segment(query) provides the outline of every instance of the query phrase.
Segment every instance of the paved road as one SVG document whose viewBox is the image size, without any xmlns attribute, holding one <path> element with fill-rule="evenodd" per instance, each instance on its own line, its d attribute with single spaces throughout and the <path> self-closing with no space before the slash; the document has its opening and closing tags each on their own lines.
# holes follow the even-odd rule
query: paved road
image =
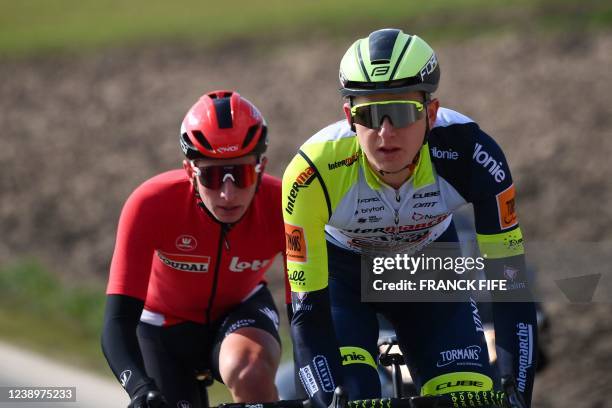
<svg viewBox="0 0 612 408">
<path fill-rule="evenodd" d="M 116 382 L 96 376 L 84 371 L 64 366 L 56 362 L 17 347 L 0 342 L 0 386 L 43 386 L 50 387 L 67 386 L 76 387 L 77 402 L 65 403 L 28 403 L 24 402 L 18 403 L 0 402 L 0 408 L 42 408 L 46 407 L 59 408 L 113 408 L 126 407 L 129 402 L 127 395 Z"/>
</svg>

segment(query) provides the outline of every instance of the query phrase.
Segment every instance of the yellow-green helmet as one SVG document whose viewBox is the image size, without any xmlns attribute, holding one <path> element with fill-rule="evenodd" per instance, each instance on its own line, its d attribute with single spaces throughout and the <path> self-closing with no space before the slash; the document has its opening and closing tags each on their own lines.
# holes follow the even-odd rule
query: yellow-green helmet
<svg viewBox="0 0 612 408">
<path fill-rule="evenodd" d="M 440 70 L 436 55 L 432 48 L 418 36 L 406 34 L 398 29 L 382 29 L 373 32 L 366 38 L 359 39 L 348 49 L 341 60 L 339 76 L 341 85 L 340 93 L 345 97 L 376 93 L 401 93 L 415 91 L 422 91 L 426 93 L 432 93 L 437 89 L 440 76 Z"/>
</svg>

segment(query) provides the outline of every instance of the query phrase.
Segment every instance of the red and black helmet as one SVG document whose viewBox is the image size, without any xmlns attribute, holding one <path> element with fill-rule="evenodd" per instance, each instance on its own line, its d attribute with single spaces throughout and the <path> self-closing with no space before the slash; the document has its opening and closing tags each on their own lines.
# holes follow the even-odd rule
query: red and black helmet
<svg viewBox="0 0 612 408">
<path fill-rule="evenodd" d="M 249 101 L 233 91 L 220 90 L 211 92 L 204 95 L 190 108 L 182 122 L 180 136 L 180 146 L 187 159 L 192 160 L 200 158 L 213 158 L 224 159 L 240 157 L 253 153 L 259 157 L 264 153 L 267 147 L 267 126 L 265 120 L 257 108 Z"/>
</svg>

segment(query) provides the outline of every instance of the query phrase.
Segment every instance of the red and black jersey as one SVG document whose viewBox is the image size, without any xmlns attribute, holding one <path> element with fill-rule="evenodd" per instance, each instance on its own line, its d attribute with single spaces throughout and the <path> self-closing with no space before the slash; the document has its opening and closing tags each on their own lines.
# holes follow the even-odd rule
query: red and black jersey
<svg viewBox="0 0 612 408">
<path fill-rule="evenodd" d="M 131 194 L 121 213 L 107 291 L 108 295 L 116 294 L 130 296 L 144 301 L 145 313 L 151 313 L 161 320 L 159 324 L 170 325 L 183 321 L 205 322 L 217 320 L 250 295 L 264 279 L 264 275 L 277 254 L 285 251 L 284 231 L 281 207 L 281 181 L 265 174 L 249 208 L 241 220 L 230 228 L 220 223 L 205 210 L 184 170 L 173 170 L 154 177 L 145 182 Z"/>
</svg>

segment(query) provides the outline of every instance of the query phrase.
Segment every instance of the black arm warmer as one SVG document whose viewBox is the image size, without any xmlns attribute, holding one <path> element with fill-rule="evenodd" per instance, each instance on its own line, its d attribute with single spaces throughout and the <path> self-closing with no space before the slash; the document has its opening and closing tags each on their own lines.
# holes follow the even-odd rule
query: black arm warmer
<svg viewBox="0 0 612 408">
<path fill-rule="evenodd" d="M 536 367 L 537 331 L 537 325 L 536 310 L 532 292 L 533 285 L 526 273 L 525 260 L 523 255 L 487 260 L 487 277 L 491 279 L 507 279 L 508 290 L 493 292 L 494 303 L 492 304 L 498 362 L 501 375 L 512 374 L 516 380 L 517 386 L 528 406 L 530 406 Z M 503 271 L 509 267 L 517 272 L 509 275 Z"/>
<path fill-rule="evenodd" d="M 295 350 L 299 350 L 294 356 L 296 363 L 296 371 L 315 408 L 326 408 L 331 402 L 335 386 L 343 383 L 341 359 L 339 348 L 334 329 L 332 319 L 328 287 L 320 290 L 304 294 L 292 293 L 292 299 L 294 311 L 291 322 L 291 332 Z M 330 370 L 327 382 L 323 383 L 320 375 L 316 375 L 317 367 L 315 363 L 317 361 L 324 361 Z"/>
<path fill-rule="evenodd" d="M 129 296 L 121 295 L 108 295 L 106 304 L 103 329 L 101 338 L 102 350 L 115 376 L 120 382 L 125 381 L 124 387 L 131 397 L 139 393 L 142 389 L 153 385 L 153 381 L 146 375 L 143 360 L 137 340 L 136 331 L 144 305 L 143 301 Z M 129 369 L 129 374 L 125 371 Z"/>
</svg>

